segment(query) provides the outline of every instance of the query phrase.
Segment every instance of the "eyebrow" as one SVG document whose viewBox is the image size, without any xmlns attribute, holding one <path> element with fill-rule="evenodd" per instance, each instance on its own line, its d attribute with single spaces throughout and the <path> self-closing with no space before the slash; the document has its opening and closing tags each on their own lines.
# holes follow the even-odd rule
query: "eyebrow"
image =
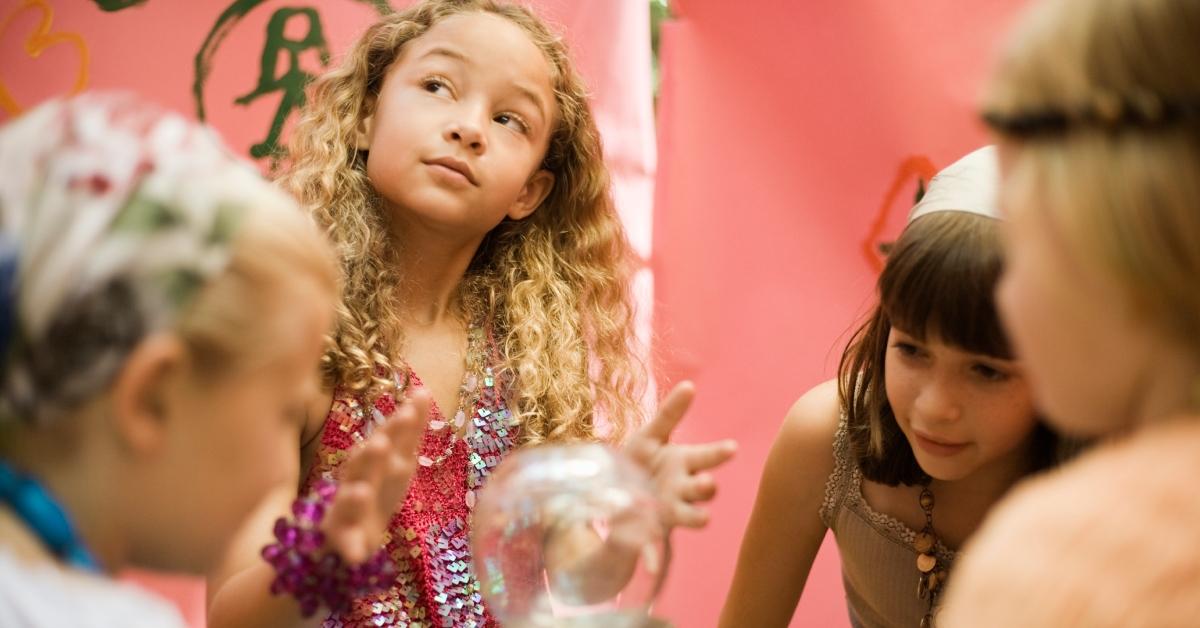
<svg viewBox="0 0 1200 628">
<path fill-rule="evenodd" d="M 461 52 L 447 47 L 438 46 L 431 49 L 419 58 L 423 59 L 432 56 L 443 56 L 458 60 L 464 63 L 470 63 L 469 58 Z"/>
<path fill-rule="evenodd" d="M 543 119 L 548 118 L 549 109 L 544 100 L 535 90 L 524 84 L 520 83 L 514 83 L 513 86 L 522 96 L 533 104 Z M 421 55 L 420 59 L 424 59 L 432 56 L 441 56 L 456 60 L 465 64 L 471 64 L 471 60 L 463 53 L 452 48 L 441 46 L 437 46 L 427 51 L 425 54 Z"/>
<path fill-rule="evenodd" d="M 532 103 L 540 115 L 543 119 L 548 118 L 548 113 L 549 109 L 544 102 L 540 95 L 533 89 L 521 83 L 515 83 L 514 86 L 523 97 Z"/>
</svg>

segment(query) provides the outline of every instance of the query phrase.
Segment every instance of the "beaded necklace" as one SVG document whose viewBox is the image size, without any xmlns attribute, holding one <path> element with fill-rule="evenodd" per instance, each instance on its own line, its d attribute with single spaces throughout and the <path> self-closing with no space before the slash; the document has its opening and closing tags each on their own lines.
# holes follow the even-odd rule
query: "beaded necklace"
<svg viewBox="0 0 1200 628">
<path fill-rule="evenodd" d="M 938 538 L 934 529 L 932 515 L 934 504 L 934 496 L 929 486 L 930 480 L 926 477 L 919 496 L 919 503 L 925 515 L 926 523 L 923 529 L 916 537 L 914 545 L 918 553 L 916 563 L 920 576 L 917 592 L 918 598 L 928 602 L 927 610 L 920 623 L 920 628 L 932 628 L 934 619 L 934 610 L 938 596 L 948 576 L 947 566 L 941 563 L 937 557 L 935 549 L 938 543 Z"/>
<path fill-rule="evenodd" d="M 420 456 L 418 461 L 421 466 L 428 467 L 440 466 L 452 453 L 466 422 L 466 413 L 472 411 L 481 395 L 479 376 L 484 375 L 484 385 L 491 388 L 494 384 L 490 367 L 484 367 L 485 357 L 483 348 L 483 331 L 478 325 L 471 325 L 467 331 L 467 349 L 464 358 L 465 366 L 464 379 L 460 386 L 458 407 L 449 424 L 442 420 L 430 421 L 429 428 L 436 432 L 452 426 L 451 435 L 445 448 L 437 457 Z M 396 398 L 404 398 L 410 378 L 406 376 L 397 383 Z M 466 427 L 470 433 L 474 422 Z"/>
<path fill-rule="evenodd" d="M 452 454 L 462 432 L 462 437 L 469 447 L 468 458 L 466 503 L 471 510 L 474 506 L 476 490 L 481 487 L 488 474 L 500 462 L 503 455 L 513 447 L 513 435 L 511 431 L 515 424 L 513 415 L 503 402 L 492 367 L 488 363 L 484 329 L 478 325 L 471 325 L 467 331 L 468 337 L 464 378 L 459 391 L 459 406 L 450 422 L 440 420 L 430 421 L 429 430 L 436 432 L 450 428 L 451 432 L 446 445 L 436 457 L 418 456 L 418 465 L 431 468 L 441 466 Z M 406 376 L 398 380 L 396 398 L 402 398 L 406 393 L 410 377 Z"/>
</svg>

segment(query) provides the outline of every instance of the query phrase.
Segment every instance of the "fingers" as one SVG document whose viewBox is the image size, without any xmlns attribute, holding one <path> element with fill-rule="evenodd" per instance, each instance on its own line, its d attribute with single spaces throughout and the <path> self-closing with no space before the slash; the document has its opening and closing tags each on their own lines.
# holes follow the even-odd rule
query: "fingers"
<svg viewBox="0 0 1200 628">
<path fill-rule="evenodd" d="M 338 490 L 326 516 L 327 527 L 355 524 L 366 514 L 377 494 L 390 458 L 390 444 L 385 435 L 375 434 L 357 450 L 353 451 L 345 463 L 344 472 L 340 478 Z"/>
<path fill-rule="evenodd" d="M 389 456 L 385 474 L 378 488 L 377 505 L 380 515 L 386 518 L 401 506 L 407 493 L 410 482 L 417 469 L 416 458 L 416 451 L 405 454 L 394 453 Z"/>
<path fill-rule="evenodd" d="M 709 514 L 707 510 L 701 507 L 696 506 L 680 501 L 678 501 L 668 506 L 668 515 L 671 520 L 670 523 L 673 527 L 685 527 L 697 529 L 705 527 L 709 521 Z"/>
<path fill-rule="evenodd" d="M 709 512 L 697 504 L 713 500 L 717 491 L 716 479 L 708 471 L 728 462 L 736 450 L 736 444 L 731 440 L 695 445 L 664 445 L 659 452 L 654 474 L 658 493 L 665 506 L 667 522 L 671 527 L 680 526 L 692 528 L 701 528 L 706 526 L 709 520 Z"/>
<path fill-rule="evenodd" d="M 691 473 L 713 469 L 723 464 L 731 459 L 737 450 L 737 445 L 735 441 L 729 439 L 710 443 L 680 446 L 680 454 L 683 458 L 685 468 Z"/>
<path fill-rule="evenodd" d="M 385 430 L 377 430 L 364 442 L 352 451 L 343 465 L 337 493 L 329 507 L 321 526 L 326 535 L 328 546 L 352 564 L 365 560 L 372 549 L 370 539 L 383 532 L 365 528 L 364 523 L 379 518 L 375 516 L 380 497 L 395 464 L 392 441 Z"/>
<path fill-rule="evenodd" d="M 392 441 L 379 492 L 379 508 L 389 513 L 396 508 L 407 492 L 408 485 L 416 469 L 417 452 L 424 433 L 430 399 L 429 394 L 425 391 L 417 391 L 411 398 L 403 403 L 385 423 L 382 430 Z"/>
<path fill-rule="evenodd" d="M 712 500 L 716 495 L 717 487 L 714 477 L 706 472 L 677 480 L 674 486 L 664 494 L 665 513 L 669 527 L 681 526 L 693 528 L 701 528 L 707 525 L 709 518 L 708 510 L 697 504 Z"/>
<path fill-rule="evenodd" d="M 343 483 L 339 487 L 338 492 L 329 508 L 322 523 L 322 531 L 326 534 L 326 544 L 346 561 L 353 564 L 364 561 L 368 556 L 371 549 L 360 523 L 373 508 L 376 492 L 364 483 Z"/>
<path fill-rule="evenodd" d="M 338 491 L 327 511 L 322 526 L 328 546 L 352 564 L 365 561 L 376 548 L 395 509 L 404 496 L 416 467 L 417 450 L 424 431 L 430 403 L 428 392 L 418 391 L 402 404 L 360 445 L 352 450 L 340 469 Z"/>
<path fill-rule="evenodd" d="M 717 490 L 716 482 L 712 475 L 707 473 L 700 473 L 688 479 L 679 490 L 679 498 L 686 502 L 706 502 L 711 500 L 715 497 Z"/>
<path fill-rule="evenodd" d="M 350 451 L 349 455 L 341 468 L 338 479 L 341 484 L 369 481 L 378 477 L 390 454 L 391 443 L 386 433 L 380 431 L 375 433 L 360 445 Z"/>
<path fill-rule="evenodd" d="M 685 415 L 695 396 L 695 387 L 691 382 L 685 381 L 676 385 L 661 402 L 654 418 L 642 428 L 639 435 L 661 442 L 667 442 L 670 438 L 671 434 Z"/>
<path fill-rule="evenodd" d="M 414 456 L 425 430 L 430 404 L 430 398 L 427 391 L 418 390 L 408 400 L 404 401 L 384 424 L 383 429 L 391 440 L 394 452 L 404 456 Z"/>
</svg>

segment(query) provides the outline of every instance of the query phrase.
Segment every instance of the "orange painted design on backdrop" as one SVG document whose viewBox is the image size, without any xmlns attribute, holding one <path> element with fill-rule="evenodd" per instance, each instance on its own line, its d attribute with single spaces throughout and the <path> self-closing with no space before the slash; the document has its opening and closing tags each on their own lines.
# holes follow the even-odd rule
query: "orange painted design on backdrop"
<svg viewBox="0 0 1200 628">
<path fill-rule="evenodd" d="M 25 42 L 23 47 L 30 58 L 37 59 L 46 50 L 54 46 L 66 44 L 74 47 L 78 54 L 79 64 L 73 87 L 69 93 L 74 94 L 81 92 L 88 84 L 89 52 L 85 41 L 79 33 L 65 32 L 53 32 L 52 27 L 54 14 L 53 9 L 46 0 L 25 0 L 0 21 L 0 39 L 7 35 L 9 27 L 18 15 L 30 10 L 41 11 L 41 18 L 34 31 Z M 0 76 L 0 108 L 15 116 L 25 109 L 13 96 Z"/>
<path fill-rule="evenodd" d="M 876 272 L 882 271 L 885 259 L 879 247 L 892 212 L 896 211 L 895 206 L 898 197 L 903 190 L 907 189 L 908 184 L 920 181 L 927 185 L 937 171 L 928 157 L 917 155 L 906 158 L 901 164 L 877 212 L 869 230 L 861 244 L 861 251 L 867 261 Z M 905 213 L 911 208 L 912 202 L 902 206 Z"/>
</svg>

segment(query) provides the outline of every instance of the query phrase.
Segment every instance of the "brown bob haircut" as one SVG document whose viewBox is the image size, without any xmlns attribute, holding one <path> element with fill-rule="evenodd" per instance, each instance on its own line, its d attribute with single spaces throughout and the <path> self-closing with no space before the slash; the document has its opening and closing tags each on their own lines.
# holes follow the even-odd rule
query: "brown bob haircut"
<svg viewBox="0 0 1200 628">
<path fill-rule="evenodd" d="M 877 283 L 879 303 L 864 324 L 854 333 L 839 363 L 839 402 L 845 413 L 852 456 L 867 479 L 887 485 L 918 484 L 927 479 L 897 423 L 885 391 L 885 362 L 889 332 L 894 326 L 922 342 L 931 337 L 967 352 L 1011 360 L 1012 350 L 999 322 L 993 294 L 1003 266 L 998 220 L 968 212 L 945 211 L 928 214 L 910 222 L 888 254 L 887 261 Z M 1042 469 L 1055 464 L 1059 439 L 1039 420 L 1034 435 L 1035 468 Z"/>
</svg>

